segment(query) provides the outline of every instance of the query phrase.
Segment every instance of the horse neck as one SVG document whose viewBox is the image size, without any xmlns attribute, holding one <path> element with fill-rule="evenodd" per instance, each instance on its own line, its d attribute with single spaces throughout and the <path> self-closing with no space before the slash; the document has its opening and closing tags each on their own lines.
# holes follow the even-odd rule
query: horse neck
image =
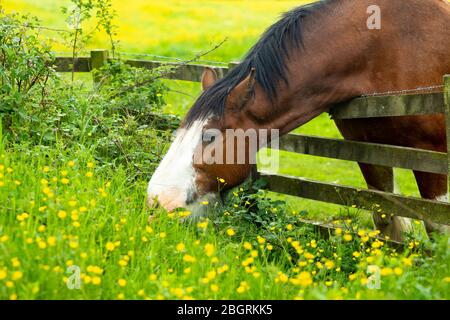
<svg viewBox="0 0 450 320">
<path fill-rule="evenodd" d="M 394 3 L 390 0 L 380 0 L 379 5 L 383 8 L 382 25 L 381 30 L 368 30 L 367 25 L 367 7 L 373 2 L 366 0 L 336 1 L 333 8 L 320 13 L 304 25 L 304 47 L 294 50 L 287 64 L 288 74 L 287 84 L 283 82 L 279 83 L 278 97 L 273 108 L 276 112 L 267 126 L 280 129 L 280 133 L 284 134 L 309 121 L 336 104 L 347 101 L 367 93 L 400 90 L 435 84 L 442 84 L 442 75 L 450 71 L 450 55 L 446 54 L 450 42 L 450 28 L 433 28 L 434 32 L 419 18 L 425 15 L 434 17 L 433 24 L 444 25 L 450 17 L 436 2 L 426 8 L 417 0 L 405 1 L 410 7 L 410 12 L 405 12 L 399 9 L 399 3 Z M 416 30 L 416 42 L 410 40 L 404 30 Z"/>
</svg>

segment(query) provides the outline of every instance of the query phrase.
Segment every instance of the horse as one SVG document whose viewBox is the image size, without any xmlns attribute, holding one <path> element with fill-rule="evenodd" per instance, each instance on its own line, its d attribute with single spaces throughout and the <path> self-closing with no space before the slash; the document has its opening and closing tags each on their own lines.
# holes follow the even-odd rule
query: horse
<svg viewBox="0 0 450 320">
<path fill-rule="evenodd" d="M 444 75 L 450 73 L 450 4 L 443 0 L 325 0 L 315 3 L 298 7 L 284 14 L 281 19 L 267 29 L 239 64 L 219 80 L 213 69 L 205 69 L 201 80 L 203 91 L 188 112 L 175 136 L 173 143 L 149 182 L 147 196 L 149 206 L 160 205 L 169 211 L 195 203 L 204 196 L 218 192 L 221 181 L 226 181 L 225 189 L 237 186 L 249 176 L 253 167 L 248 161 L 244 163 L 216 163 L 203 151 L 212 143 L 223 147 L 224 155 L 235 147 L 225 134 L 213 139 L 205 133 L 212 129 L 223 133 L 228 129 L 257 130 L 278 130 L 281 136 L 306 123 L 319 115 L 355 98 L 369 94 L 397 91 L 427 90 L 433 92 L 437 91 Z M 344 139 L 425 149 L 443 152 L 447 152 L 444 114 L 343 120 L 334 121 Z M 447 199 L 447 175 L 413 171 L 422 198 L 442 200 Z M 394 180 L 393 169 L 389 167 L 358 163 L 368 188 L 394 193 Z M 395 216 L 382 219 L 379 214 L 373 213 L 375 226 L 384 234 L 398 240 L 412 225 L 404 218 Z M 374 13 L 378 14 L 378 27 L 373 27 L 370 23 Z M 434 230 L 437 226 L 426 222 L 427 231 Z M 198 156 L 206 161 L 194 161 Z M 247 142 L 245 152 L 249 153 Z"/>
</svg>

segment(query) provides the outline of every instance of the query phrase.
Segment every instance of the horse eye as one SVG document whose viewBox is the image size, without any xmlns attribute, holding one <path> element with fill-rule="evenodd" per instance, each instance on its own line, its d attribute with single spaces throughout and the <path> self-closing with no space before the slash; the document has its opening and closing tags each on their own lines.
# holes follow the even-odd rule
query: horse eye
<svg viewBox="0 0 450 320">
<path fill-rule="evenodd" d="M 214 142 L 215 138 L 215 136 L 212 132 L 206 131 L 204 133 L 203 131 L 202 137 L 202 141 L 206 143 L 210 143 Z"/>
</svg>

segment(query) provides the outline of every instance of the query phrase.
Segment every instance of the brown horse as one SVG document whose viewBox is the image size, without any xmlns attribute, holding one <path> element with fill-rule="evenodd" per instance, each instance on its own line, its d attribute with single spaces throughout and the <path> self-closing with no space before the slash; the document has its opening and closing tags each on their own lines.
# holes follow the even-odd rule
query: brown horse
<svg viewBox="0 0 450 320">
<path fill-rule="evenodd" d="M 227 188 L 234 186 L 245 180 L 251 169 L 250 163 L 230 163 L 222 164 L 205 161 L 199 163 L 192 160 L 200 153 L 202 160 L 209 157 L 202 152 L 211 143 L 222 145 L 225 154 L 236 147 L 224 135 L 216 139 L 206 138 L 201 134 L 211 128 L 223 133 L 227 129 L 279 129 L 281 135 L 288 133 L 338 104 L 366 94 L 406 90 L 441 85 L 444 74 L 450 73 L 450 5 L 444 0 L 329 0 L 297 8 L 289 12 L 267 30 L 241 63 L 219 81 L 212 70 L 206 70 L 202 77 L 203 92 L 188 113 L 170 149 L 150 181 L 148 189 L 148 203 L 153 206 L 155 199 L 168 210 L 184 206 L 218 190 L 218 177 L 225 179 Z M 345 139 L 397 145 L 446 152 L 445 124 L 443 115 L 432 115 L 335 121 Z M 363 164 L 359 165 L 369 188 L 392 192 L 394 187 L 393 168 Z M 416 171 L 415 175 L 422 197 L 430 199 L 443 199 L 446 195 L 446 176 Z M 382 219 L 375 215 L 375 225 L 385 233 L 396 239 L 406 227 L 400 218 Z M 373 19 L 379 20 L 373 28 Z"/>
</svg>

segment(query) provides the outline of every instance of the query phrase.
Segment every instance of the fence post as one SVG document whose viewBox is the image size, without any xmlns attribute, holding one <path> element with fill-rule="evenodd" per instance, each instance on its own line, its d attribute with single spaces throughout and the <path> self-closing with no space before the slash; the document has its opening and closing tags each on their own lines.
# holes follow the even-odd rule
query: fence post
<svg viewBox="0 0 450 320">
<path fill-rule="evenodd" d="M 447 182 L 447 195 L 449 195 L 449 202 L 450 200 L 450 75 L 445 75 L 444 78 L 444 94 L 446 123 L 446 127 L 447 149 L 448 169 Z"/>
<path fill-rule="evenodd" d="M 109 56 L 108 50 L 102 49 L 98 49 L 96 50 L 92 50 L 90 53 L 90 61 L 91 71 L 100 68 L 106 64 L 108 59 L 108 54 Z M 96 84 L 100 82 L 100 77 L 94 73 L 93 78 L 94 84 Z"/>
</svg>

